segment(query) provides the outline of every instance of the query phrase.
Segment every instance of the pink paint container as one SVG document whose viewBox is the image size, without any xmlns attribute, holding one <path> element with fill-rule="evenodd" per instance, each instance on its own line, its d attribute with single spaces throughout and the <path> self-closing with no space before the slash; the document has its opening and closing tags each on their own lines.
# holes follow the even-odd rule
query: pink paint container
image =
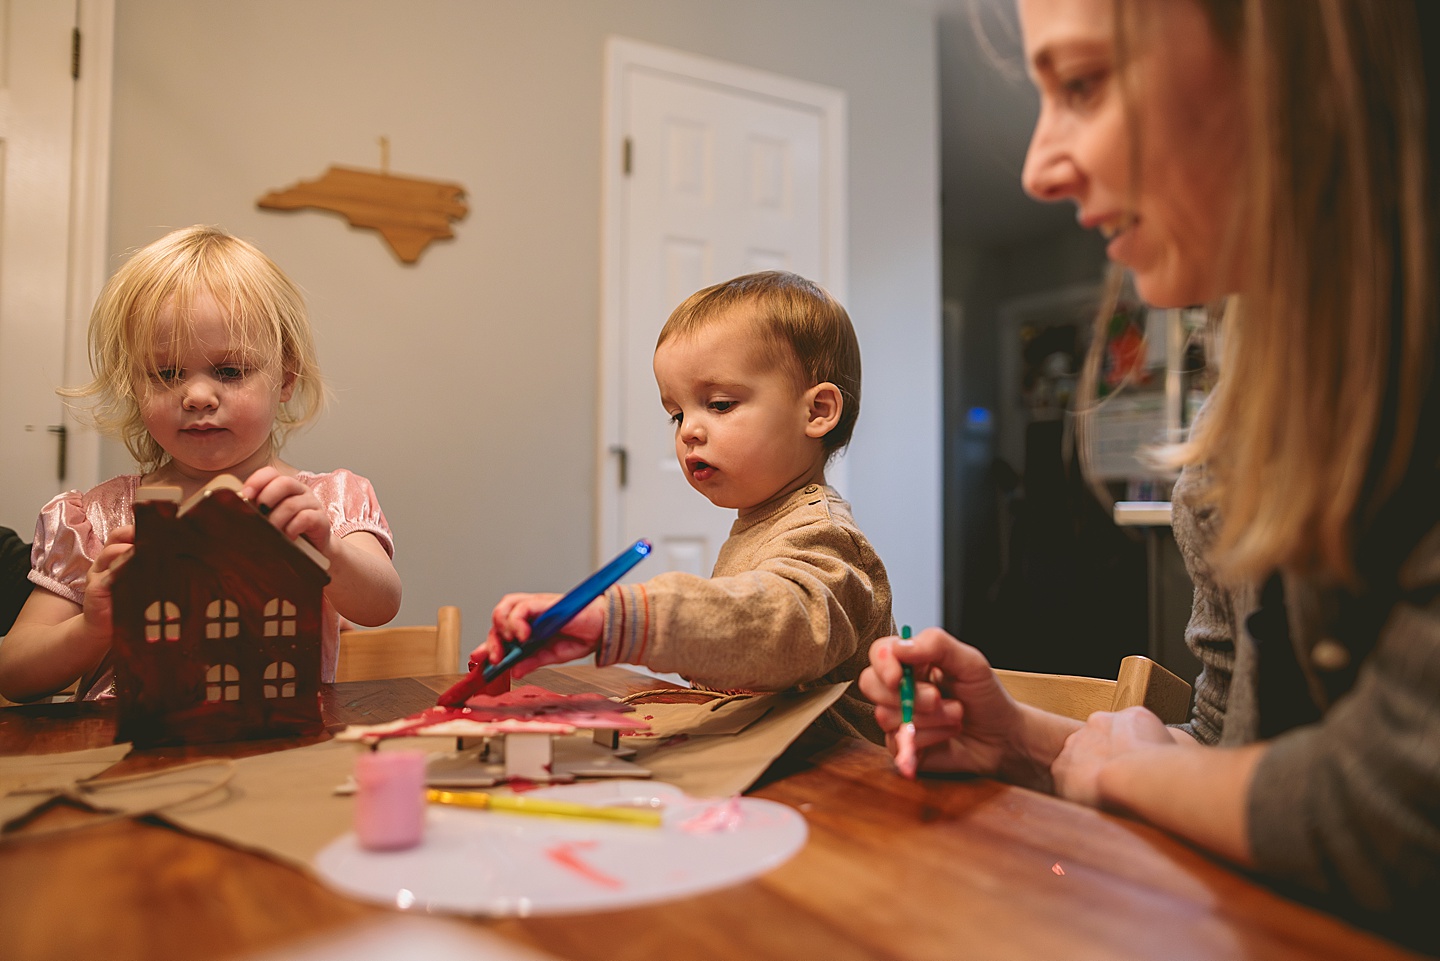
<svg viewBox="0 0 1440 961">
<path fill-rule="evenodd" d="M 354 829 L 360 846 L 369 850 L 398 850 L 416 846 L 422 838 L 426 803 L 425 794 L 425 755 L 418 751 L 368 751 L 357 756 L 354 772 L 357 789 L 354 818 Z"/>
</svg>

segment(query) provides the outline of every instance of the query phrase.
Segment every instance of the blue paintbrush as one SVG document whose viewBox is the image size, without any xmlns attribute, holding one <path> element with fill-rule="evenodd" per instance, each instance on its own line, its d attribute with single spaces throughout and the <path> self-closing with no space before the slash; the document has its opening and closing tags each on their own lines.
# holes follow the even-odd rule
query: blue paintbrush
<svg viewBox="0 0 1440 961">
<path fill-rule="evenodd" d="M 530 637 L 524 642 L 510 645 L 500 661 L 491 664 L 471 658 L 469 674 L 442 694 L 437 703 L 446 707 L 461 705 L 516 663 L 538 652 L 587 605 L 593 601 L 652 551 L 649 540 L 641 539 L 573 589 L 533 621 Z"/>
</svg>

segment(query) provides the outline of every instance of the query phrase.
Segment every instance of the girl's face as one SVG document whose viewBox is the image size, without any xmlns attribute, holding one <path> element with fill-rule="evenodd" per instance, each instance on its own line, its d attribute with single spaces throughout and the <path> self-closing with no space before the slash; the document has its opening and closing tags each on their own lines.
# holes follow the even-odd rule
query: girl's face
<svg viewBox="0 0 1440 961">
<path fill-rule="evenodd" d="M 1127 63 L 1120 64 L 1115 46 L 1115 0 L 1018 0 L 1028 69 L 1040 93 L 1041 108 L 1022 174 L 1025 190 L 1039 200 L 1075 202 L 1079 224 L 1109 237 L 1108 256 L 1132 271 L 1140 297 L 1154 306 L 1182 306 L 1203 303 L 1234 292 L 1244 240 L 1236 232 L 1240 208 L 1244 115 L 1238 63 L 1220 44 L 1197 0 L 1137 0 L 1126 31 Z"/>
<path fill-rule="evenodd" d="M 284 376 L 275 362 L 265 363 L 248 353 L 215 299 L 206 292 L 184 311 L 168 305 L 161 314 L 155 356 L 157 373 L 150 377 L 148 389 L 140 400 L 142 419 L 149 433 L 173 459 L 171 468 L 184 478 L 202 483 L 225 472 L 243 479 L 272 460 L 270 436 L 281 403 L 289 399 L 293 389 L 293 377 Z M 177 323 L 185 325 L 190 334 L 177 349 L 170 337 Z"/>
<path fill-rule="evenodd" d="M 824 443 L 808 431 L 810 404 L 791 372 L 764 355 L 750 334 L 748 320 L 711 322 L 693 334 L 666 341 L 656 351 L 653 364 L 663 406 L 674 422 L 676 455 L 691 485 L 717 506 L 741 511 L 761 505 L 809 481 L 823 482 Z"/>
</svg>

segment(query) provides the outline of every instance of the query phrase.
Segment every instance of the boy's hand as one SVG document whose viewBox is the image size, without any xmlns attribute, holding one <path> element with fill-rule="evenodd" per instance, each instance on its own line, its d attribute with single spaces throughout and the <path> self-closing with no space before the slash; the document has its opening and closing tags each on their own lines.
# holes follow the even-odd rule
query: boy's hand
<svg viewBox="0 0 1440 961">
<path fill-rule="evenodd" d="M 86 632 L 95 638 L 103 638 L 108 642 L 113 633 L 113 611 L 111 593 L 111 583 L 114 571 L 126 560 L 133 551 L 135 529 L 133 525 L 125 525 L 112 530 L 86 576 L 84 602 L 82 610 Z"/>
<path fill-rule="evenodd" d="M 329 555 L 332 536 L 331 518 L 329 512 L 316 495 L 298 478 L 281 473 L 272 466 L 266 466 L 253 473 L 245 482 L 241 493 L 277 528 L 293 540 L 302 535 L 323 554 Z"/>
<path fill-rule="evenodd" d="M 496 663 L 500 661 L 511 643 L 522 643 L 530 638 L 533 621 L 557 602 L 563 595 L 550 593 L 528 594 L 507 594 L 494 608 L 491 627 L 484 642 L 471 654 L 474 663 Z M 512 677 L 521 677 L 538 667 L 572 660 L 591 654 L 598 646 L 604 629 L 606 607 L 603 597 L 584 607 L 542 650 L 520 662 L 512 668 Z"/>
</svg>

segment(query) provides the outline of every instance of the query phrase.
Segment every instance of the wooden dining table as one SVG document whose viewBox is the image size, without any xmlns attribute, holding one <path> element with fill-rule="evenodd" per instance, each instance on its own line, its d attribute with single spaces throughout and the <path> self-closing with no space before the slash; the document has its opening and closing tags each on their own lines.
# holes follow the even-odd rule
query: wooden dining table
<svg viewBox="0 0 1440 961">
<path fill-rule="evenodd" d="M 897 776 L 883 748 L 811 730 L 784 752 L 747 794 L 789 805 L 803 814 L 810 832 L 802 849 L 786 863 L 746 883 L 649 906 L 564 916 L 469 919 L 466 923 L 509 942 L 572 961 L 675 961 L 679 959 L 1044 959 L 1372 959 L 1380 961 L 1421 956 L 1286 897 L 1154 828 L 986 778 L 923 778 L 912 782 Z M 326 932 L 341 932 L 394 911 L 350 899 L 290 865 L 149 820 L 108 820 L 61 800 L 40 810 L 16 830 L 38 832 L 95 819 L 94 826 L 41 838 L 0 843 L 0 956 L 9 960 L 238 958 Z M 102 746 L 114 740 L 114 709 L 98 704 L 46 704 L 0 708 L 0 755 L 55 753 Z M 401 717 L 431 705 L 454 676 L 342 683 L 323 687 L 321 705 L 328 731 Z M 656 680 L 621 669 L 571 666 L 538 670 L 526 680 L 563 694 L 594 691 L 617 695 L 654 687 Z M 233 757 L 313 743 L 320 738 L 136 750 L 105 775 L 133 773 L 206 757 Z"/>
</svg>

